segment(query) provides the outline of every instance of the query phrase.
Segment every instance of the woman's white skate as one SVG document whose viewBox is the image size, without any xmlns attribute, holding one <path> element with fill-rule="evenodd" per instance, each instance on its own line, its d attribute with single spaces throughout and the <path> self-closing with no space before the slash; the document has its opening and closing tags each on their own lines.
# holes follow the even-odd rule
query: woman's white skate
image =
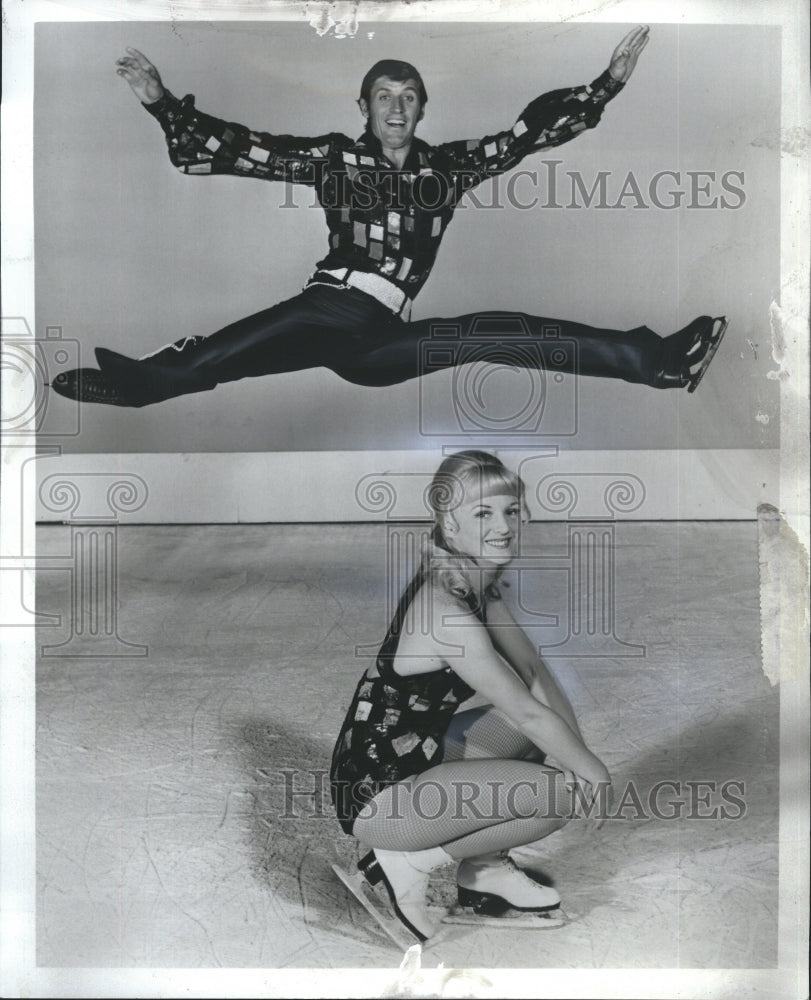
<svg viewBox="0 0 811 1000">
<path fill-rule="evenodd" d="M 477 927 L 505 928 L 535 930 L 545 930 L 562 927 L 569 920 L 559 907 L 541 912 L 523 912 L 512 908 L 503 900 L 496 901 L 496 896 L 478 904 L 474 908 L 457 904 L 451 907 L 441 920 L 443 924 Z M 420 943 L 396 917 L 389 914 L 387 910 L 372 901 L 374 891 L 360 870 L 351 875 L 334 863 L 332 869 L 347 889 L 401 951 L 406 951 L 414 945 Z"/>
<path fill-rule="evenodd" d="M 514 909 L 508 906 L 500 910 L 482 910 L 473 909 L 455 904 L 443 919 L 442 923 L 480 927 L 521 929 L 534 931 L 557 929 L 569 922 L 567 915 L 559 908 L 542 912 L 526 912 Z"/>
<path fill-rule="evenodd" d="M 374 891 L 360 870 L 350 875 L 339 866 L 333 863 L 332 869 L 349 892 L 354 896 L 367 912 L 378 924 L 401 951 L 406 951 L 415 944 L 420 943 L 396 917 L 390 915 L 373 903 L 369 897 Z"/>
<path fill-rule="evenodd" d="M 477 926 L 506 927 L 537 930 L 563 926 L 566 919 L 560 908 L 560 897 L 556 890 L 531 873 L 521 868 L 504 851 L 493 855 L 461 861 L 457 873 L 457 903 L 444 918 L 444 922 Z"/>
</svg>

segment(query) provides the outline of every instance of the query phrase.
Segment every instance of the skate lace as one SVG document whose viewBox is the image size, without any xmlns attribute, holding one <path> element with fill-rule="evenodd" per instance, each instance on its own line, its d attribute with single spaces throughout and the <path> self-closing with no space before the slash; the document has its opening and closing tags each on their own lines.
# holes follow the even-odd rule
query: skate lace
<svg viewBox="0 0 811 1000">
<path fill-rule="evenodd" d="M 105 380 L 101 373 L 88 373 L 84 375 L 84 382 L 85 390 L 96 394 L 101 397 L 112 397 L 116 395 L 116 391 L 114 387 Z"/>
<path fill-rule="evenodd" d="M 503 856 L 500 861 L 500 865 L 505 868 L 510 872 L 518 875 L 526 882 L 537 889 L 540 884 L 533 879 L 508 856 Z"/>
</svg>

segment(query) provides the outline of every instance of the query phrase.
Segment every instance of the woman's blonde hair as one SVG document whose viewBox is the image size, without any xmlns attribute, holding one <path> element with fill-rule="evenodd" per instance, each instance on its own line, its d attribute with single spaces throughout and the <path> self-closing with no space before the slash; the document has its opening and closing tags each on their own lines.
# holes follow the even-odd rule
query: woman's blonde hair
<svg viewBox="0 0 811 1000">
<path fill-rule="evenodd" d="M 467 450 L 450 455 L 440 464 L 427 491 L 426 500 L 434 516 L 434 526 L 422 550 L 422 573 L 456 597 L 466 598 L 476 589 L 474 584 L 481 571 L 474 556 L 456 551 L 448 536 L 448 528 L 455 524 L 454 511 L 465 502 L 498 494 L 513 495 L 521 502 L 524 520 L 528 520 L 528 510 L 525 497 L 526 487 L 521 478 L 509 469 L 495 456 L 483 451 Z M 487 589 L 487 595 L 496 598 L 500 595 L 496 582 L 501 573 L 501 569 Z"/>
</svg>

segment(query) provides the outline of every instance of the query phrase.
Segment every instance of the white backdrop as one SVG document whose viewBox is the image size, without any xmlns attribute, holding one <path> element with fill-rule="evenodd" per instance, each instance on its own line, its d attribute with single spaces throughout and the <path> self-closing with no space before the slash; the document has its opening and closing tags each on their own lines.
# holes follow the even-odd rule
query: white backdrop
<svg viewBox="0 0 811 1000">
<path fill-rule="evenodd" d="M 36 325 L 38 337 L 50 326 L 77 343 L 86 364 L 99 344 L 137 356 L 181 336 L 206 333 L 297 293 L 326 249 L 326 226 L 309 189 L 235 178 L 183 176 L 170 167 L 161 131 L 114 73 L 114 61 L 129 44 L 152 58 L 175 94 L 195 93 L 199 109 L 262 130 L 311 135 L 335 130 L 358 136 L 364 124 L 354 103 L 363 72 L 380 57 L 396 56 L 415 62 L 425 78 L 430 100 L 419 133 L 430 142 L 477 136 L 511 125 L 526 103 L 545 90 L 589 82 L 603 70 L 628 24 L 364 23 L 353 38 L 322 36 L 302 21 L 251 23 L 42 23 L 36 27 L 35 104 Z M 434 273 L 415 306 L 415 317 L 458 314 L 479 308 L 515 309 L 624 329 L 644 323 L 664 335 L 701 313 L 726 313 L 731 321 L 727 342 L 696 396 L 586 378 L 577 385 L 577 432 L 543 439 L 565 449 L 772 449 L 778 444 L 778 399 L 768 307 L 779 294 L 779 187 L 780 31 L 775 26 L 653 25 L 649 44 L 626 88 L 606 109 L 601 125 L 570 143 L 523 161 L 538 179 L 522 178 L 516 192 L 525 202 L 538 195 L 542 204 L 530 209 L 474 207 L 468 198 L 447 233 Z M 454 443 L 459 430 L 452 415 L 421 423 L 422 410 L 454 392 L 451 372 L 387 389 L 358 388 L 323 369 L 235 383 L 138 411 L 86 406 L 79 433 L 61 442 L 65 453 L 365 451 L 431 449 Z M 615 205 L 632 170 L 646 206 L 629 194 L 618 209 L 572 202 L 567 171 L 578 172 L 588 189 L 607 170 L 607 203 Z M 495 408 L 525 389 L 526 380 L 505 370 L 488 384 Z M 680 173 L 659 183 L 664 202 L 673 187 L 684 191 L 681 207 L 669 211 L 651 204 L 649 184 L 661 170 Z M 76 407 L 56 397 L 48 403 L 56 418 L 72 421 Z M 546 208 L 552 160 L 556 162 L 558 208 Z M 689 171 L 713 171 L 715 179 L 698 181 L 707 193 L 692 192 Z M 486 206 L 495 195 L 485 185 L 475 193 Z M 725 192 L 720 178 L 734 170 L 728 181 L 743 193 Z M 503 203 L 509 176 L 498 187 Z"/>
</svg>

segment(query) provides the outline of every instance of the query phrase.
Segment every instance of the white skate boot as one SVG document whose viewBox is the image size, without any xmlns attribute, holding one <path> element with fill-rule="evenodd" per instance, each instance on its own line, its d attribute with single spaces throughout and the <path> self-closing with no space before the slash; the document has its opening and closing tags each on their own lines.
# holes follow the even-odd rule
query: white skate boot
<svg viewBox="0 0 811 1000">
<path fill-rule="evenodd" d="M 439 925 L 425 905 L 430 871 L 453 860 L 440 846 L 417 852 L 398 852 L 374 849 L 360 859 L 356 876 L 349 875 L 336 865 L 331 866 L 341 880 L 396 944 L 405 950 L 417 941 L 424 942 L 433 935 Z M 389 917 L 375 905 L 364 890 L 382 883 L 398 921 Z M 408 928 L 409 935 L 402 928 Z"/>
<path fill-rule="evenodd" d="M 452 860 L 440 846 L 417 852 L 398 852 L 374 849 L 357 863 L 368 883 L 372 885 L 382 882 L 385 887 L 394 911 L 405 926 L 421 941 L 427 940 L 437 930 L 437 923 L 428 912 L 426 898 L 430 871 Z"/>
<path fill-rule="evenodd" d="M 522 913 L 543 914 L 558 910 L 560 906 L 560 896 L 554 888 L 540 884 L 528 875 L 513 862 L 505 852 L 460 861 L 457 877 L 459 906 L 471 908 L 478 915 L 500 917 L 512 910 Z"/>
</svg>

